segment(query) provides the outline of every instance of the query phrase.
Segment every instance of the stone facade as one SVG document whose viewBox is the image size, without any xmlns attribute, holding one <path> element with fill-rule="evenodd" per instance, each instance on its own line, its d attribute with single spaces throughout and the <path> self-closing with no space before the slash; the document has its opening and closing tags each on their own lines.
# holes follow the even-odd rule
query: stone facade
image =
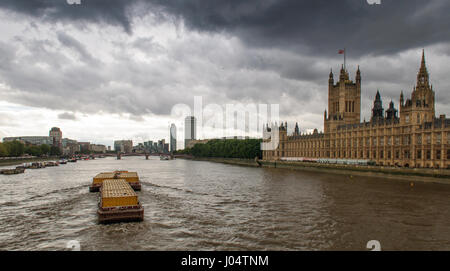
<svg viewBox="0 0 450 271">
<path fill-rule="evenodd" d="M 443 115 L 436 119 L 435 114 L 435 94 L 432 86 L 429 82 L 429 75 L 426 67 L 425 55 L 423 51 L 421 65 L 417 78 L 417 82 L 412 92 L 410 99 L 404 100 L 403 91 L 400 96 L 399 112 L 394 107 L 394 103 L 391 101 L 385 113 L 381 101 L 381 94 L 377 92 L 370 121 L 360 121 L 361 93 L 361 73 L 358 66 L 355 82 L 351 81 L 347 72 L 342 66 L 338 83 L 334 84 L 334 77 L 332 72 L 330 73 L 328 106 L 329 112 L 325 111 L 324 116 L 324 132 L 318 132 L 316 128 L 312 134 L 300 135 L 297 123 L 292 135 L 287 135 L 287 123 L 265 128 L 264 134 L 265 142 L 269 140 L 270 132 L 277 126 L 279 135 L 279 144 L 277 150 L 263 151 L 263 160 L 280 160 L 284 158 L 337 159 L 363 159 L 372 161 L 378 165 L 424 168 L 450 168 L 450 120 Z"/>
</svg>

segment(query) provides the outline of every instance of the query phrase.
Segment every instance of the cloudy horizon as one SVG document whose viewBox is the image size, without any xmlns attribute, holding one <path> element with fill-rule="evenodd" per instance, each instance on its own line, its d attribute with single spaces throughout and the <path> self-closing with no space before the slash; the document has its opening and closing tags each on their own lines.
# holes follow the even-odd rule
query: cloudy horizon
<svg viewBox="0 0 450 271">
<path fill-rule="evenodd" d="M 370 120 L 370 111 L 376 91 L 380 90 L 384 108 L 392 99 L 397 109 L 401 90 L 408 99 L 416 82 L 423 47 L 426 55 L 427 66 L 436 96 L 436 114 L 450 114 L 450 81 L 448 64 L 450 60 L 450 20 L 446 11 L 450 10 L 450 2 L 443 0 L 383 0 L 381 5 L 368 5 L 366 0 L 316 1 L 290 0 L 210 1 L 140 0 L 82 0 L 82 5 L 68 5 L 65 0 L 5 0 L 0 2 L 0 27 L 2 34 L 0 45 L 0 137 L 38 135 L 47 135 L 51 127 L 60 127 L 65 137 L 113 146 L 113 140 L 132 139 L 135 143 L 148 140 L 169 139 L 169 127 L 172 122 L 179 124 L 170 114 L 173 106 L 181 103 L 193 106 L 194 96 L 202 96 L 204 104 L 215 103 L 220 105 L 244 103 L 280 104 L 280 119 L 289 122 L 291 129 L 297 120 L 303 133 L 315 128 L 323 130 L 323 111 L 327 109 L 328 75 L 332 68 L 336 81 L 343 61 L 337 50 L 347 48 L 347 68 L 353 81 L 358 64 L 362 73 L 362 119 Z M 205 138 L 218 136 L 212 132 L 201 136 Z M 183 141 L 182 130 L 178 135 L 178 143 Z"/>
</svg>

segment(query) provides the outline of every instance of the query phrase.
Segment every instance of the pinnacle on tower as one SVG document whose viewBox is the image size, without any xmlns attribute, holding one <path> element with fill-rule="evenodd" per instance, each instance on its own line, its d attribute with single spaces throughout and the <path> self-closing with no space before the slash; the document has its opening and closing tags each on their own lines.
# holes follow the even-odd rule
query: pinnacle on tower
<svg viewBox="0 0 450 271">
<path fill-rule="evenodd" d="M 429 85 L 429 76 L 426 65 L 424 49 L 423 48 L 421 64 L 419 72 L 417 76 L 417 87 L 428 87 Z"/>
</svg>

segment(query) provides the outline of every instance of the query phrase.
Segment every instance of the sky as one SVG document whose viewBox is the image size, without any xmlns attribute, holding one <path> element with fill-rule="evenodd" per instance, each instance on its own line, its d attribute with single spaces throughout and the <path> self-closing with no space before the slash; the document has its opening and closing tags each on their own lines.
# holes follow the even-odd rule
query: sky
<svg viewBox="0 0 450 271">
<path fill-rule="evenodd" d="M 216 104 L 223 107 L 227 104 L 279 104 L 280 120 L 289 122 L 289 132 L 297 121 L 302 133 L 309 132 L 314 128 L 323 129 L 323 113 L 327 106 L 328 76 L 331 68 L 337 78 L 343 59 L 337 52 L 345 47 L 347 54 L 347 68 L 353 80 L 359 64 L 362 75 L 362 119 L 370 119 L 370 112 L 377 89 L 381 92 L 384 108 L 392 99 L 397 107 L 401 89 L 408 98 L 415 84 L 423 47 L 426 55 L 427 66 L 436 96 L 436 114 L 450 114 L 450 18 L 447 14 L 450 4 L 449 0 L 382 0 L 380 5 L 369 5 L 366 0 L 226 0 L 81 0 L 81 5 L 69 5 L 66 0 L 1 0 L 0 6 L 0 136 L 47 135 L 52 126 L 60 127 L 64 137 L 112 146 L 114 140 L 131 139 L 136 143 L 148 140 L 169 139 L 169 125 L 174 122 L 177 126 L 178 146 L 182 148 L 184 139 L 182 116 L 174 115 L 173 106 L 183 104 L 193 109 L 194 96 L 202 97 L 203 105 Z M 204 129 L 197 137 L 208 138 L 220 136 L 213 126 Z"/>
</svg>

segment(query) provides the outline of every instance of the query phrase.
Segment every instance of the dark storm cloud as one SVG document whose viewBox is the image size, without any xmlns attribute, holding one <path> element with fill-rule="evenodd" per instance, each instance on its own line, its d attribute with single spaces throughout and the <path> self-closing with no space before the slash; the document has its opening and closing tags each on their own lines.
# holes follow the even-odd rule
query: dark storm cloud
<svg viewBox="0 0 450 271">
<path fill-rule="evenodd" d="M 449 54 L 450 20 L 446 13 L 450 8 L 450 0 L 382 0 L 382 6 L 369 6 L 366 0 L 203 0 L 81 0 L 83 5 L 68 5 L 65 0 L 0 0 L 0 9 L 17 12 L 27 19 L 30 26 L 40 28 L 39 22 L 89 23 L 98 24 L 86 29 L 93 34 L 104 23 L 120 27 L 110 32 L 106 44 L 114 48 L 110 56 L 114 61 L 102 61 L 101 50 L 88 39 L 83 39 L 70 27 L 58 25 L 40 37 L 17 34 L 12 41 L 30 54 L 22 54 L 10 42 L 0 41 L 0 80 L 13 89 L 4 99 L 27 105 L 77 112 L 98 112 L 129 113 L 132 120 L 141 121 L 141 115 L 152 113 L 160 115 L 168 114 L 175 103 L 191 103 L 194 95 L 202 95 L 207 102 L 225 103 L 237 101 L 269 103 L 284 103 L 281 109 L 283 115 L 314 114 L 320 119 L 326 104 L 328 73 L 332 66 L 337 81 L 340 58 L 336 50 L 346 47 L 348 51 L 348 68 L 353 79 L 355 74 L 356 64 L 360 64 L 363 75 L 363 104 L 368 111 L 377 88 L 381 90 L 386 105 L 390 98 L 397 99 L 402 88 L 407 96 L 413 86 L 420 59 L 420 51 L 407 62 L 401 54 L 408 49 L 441 44 L 439 54 Z M 176 23 L 184 22 L 187 30 L 168 44 L 158 44 L 158 35 L 165 36 L 159 32 L 132 33 L 134 29 L 150 21 L 138 19 L 147 12 L 159 16 L 155 24 L 170 20 Z M 447 75 L 438 75 L 434 81 L 441 82 L 441 89 L 448 89 Z M 439 92 L 439 101 L 445 106 L 450 99 L 446 92 Z M 136 56 L 146 54 L 152 61 L 140 61 Z M 123 40 L 114 38 L 123 30 L 128 33 Z M 73 61 L 73 52 L 80 58 Z M 238 42 L 227 42 L 229 38 Z"/>
<path fill-rule="evenodd" d="M 450 41 L 450 17 L 446 15 L 450 9 L 450 0 L 382 0 L 382 5 L 369 5 L 366 0 L 226 0 L 82 0 L 82 5 L 68 5 L 65 0 L 1 0 L 0 7 L 35 16 L 53 20 L 83 20 L 108 23 L 121 26 L 128 32 L 132 31 L 132 21 L 137 12 L 145 13 L 162 11 L 176 19 L 183 18 L 189 28 L 201 31 L 216 32 L 224 31 L 238 36 L 250 46 L 263 47 L 274 47 L 288 49 L 301 53 L 324 55 L 335 55 L 337 49 L 345 47 L 355 56 L 370 54 L 391 54 L 407 49 L 426 46 L 440 42 Z M 147 4 L 144 8 L 132 9 L 136 4 Z"/>
<path fill-rule="evenodd" d="M 0 3 L 0 8 L 6 9 L 20 13 L 48 20 L 61 21 L 78 21 L 101 22 L 123 27 L 125 31 L 131 32 L 129 8 L 140 0 L 81 0 L 82 5 L 69 5 L 66 0 L 2 0 Z"/>
</svg>

